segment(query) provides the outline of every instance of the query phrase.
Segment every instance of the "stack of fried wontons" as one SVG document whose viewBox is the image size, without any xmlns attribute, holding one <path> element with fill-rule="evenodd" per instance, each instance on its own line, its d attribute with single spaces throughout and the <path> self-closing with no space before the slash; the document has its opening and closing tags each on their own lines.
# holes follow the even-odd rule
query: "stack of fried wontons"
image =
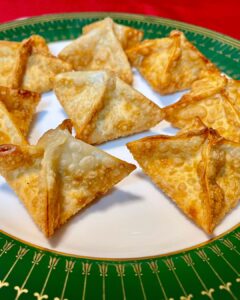
<svg viewBox="0 0 240 300">
<path fill-rule="evenodd" d="M 151 40 L 143 40 L 143 31 L 115 23 L 112 19 L 107 18 L 83 27 L 82 35 L 67 46 L 56 57 L 51 54 L 46 42 L 42 37 L 35 35 L 21 42 L 0 41 L 0 172 L 23 202 L 34 220 L 47 237 L 51 235 L 71 217 L 110 189 L 135 169 L 135 166 L 110 155 L 92 146 L 147 130 L 155 126 L 164 119 L 182 130 L 175 136 L 154 136 L 131 142 L 127 146 L 146 174 L 190 217 L 209 234 L 228 211 L 237 204 L 240 194 L 240 83 L 221 75 L 220 71 L 187 40 L 183 33 L 173 30 L 168 37 Z M 69 118 L 55 129 L 50 130 L 41 137 L 36 145 L 30 145 L 26 139 L 42 93 L 53 90 Z M 133 79 L 132 67 L 136 68 L 153 89 L 163 95 L 187 89 L 191 90 L 176 103 L 162 109 L 131 86 Z M 73 126 L 76 132 L 76 137 L 71 136 Z"/>
</svg>

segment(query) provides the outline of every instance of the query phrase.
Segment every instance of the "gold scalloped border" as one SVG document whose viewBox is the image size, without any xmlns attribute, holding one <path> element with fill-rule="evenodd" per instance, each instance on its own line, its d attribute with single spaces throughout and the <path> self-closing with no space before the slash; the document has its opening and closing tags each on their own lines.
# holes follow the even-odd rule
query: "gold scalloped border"
<svg viewBox="0 0 240 300">
<path fill-rule="evenodd" d="M 178 21 L 163 18 L 137 14 L 131 14 L 107 12 L 86 12 L 82 13 L 75 13 L 53 14 L 46 15 L 28 18 L 21 20 L 13 21 L 1 24 L 0 25 L 0 32 L 18 27 L 42 23 L 52 21 L 70 19 L 75 19 L 79 18 L 83 19 L 96 18 L 103 18 L 107 16 L 114 18 L 121 18 L 122 20 L 137 21 L 141 22 L 171 26 L 175 26 L 181 29 L 185 29 L 194 33 L 198 33 L 219 41 L 234 47 L 240 50 L 240 41 L 214 31 L 197 26 Z M 232 231 L 240 227 L 240 223 L 221 234 L 204 242 L 198 244 L 193 246 L 163 254 L 157 255 L 139 257 L 127 258 L 113 258 L 91 257 L 72 254 L 54 250 L 39 246 L 21 239 L 10 234 L 0 229 L 0 232 L 5 235 L 22 243 L 43 251 L 69 257 L 81 258 L 86 259 L 110 261 L 131 261 L 142 260 L 165 257 L 174 255 L 199 248 L 207 245 L 221 238 Z"/>
</svg>

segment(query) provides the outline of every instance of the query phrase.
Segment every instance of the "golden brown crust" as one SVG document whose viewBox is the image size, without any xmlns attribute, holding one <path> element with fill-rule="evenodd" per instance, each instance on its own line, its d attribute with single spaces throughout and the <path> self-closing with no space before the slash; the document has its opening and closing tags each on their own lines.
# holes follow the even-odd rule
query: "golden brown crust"
<svg viewBox="0 0 240 300">
<path fill-rule="evenodd" d="M 3 173 L 13 170 L 23 165 L 23 162 L 25 162 L 29 161 L 29 155 L 22 149 L 19 146 L 10 144 L 4 144 L 0 145 L 0 168 Z"/>
<path fill-rule="evenodd" d="M 16 59 L 17 59 L 17 55 L 19 47 L 19 43 L 15 42 L 4 41 L 0 41 L 0 85 L 7 86 L 11 86 L 11 82 L 12 82 L 15 76 L 14 72 Z"/>
<path fill-rule="evenodd" d="M 127 55 L 133 66 L 135 66 L 154 89 L 162 94 L 167 94 L 186 89 L 191 87 L 192 83 L 196 80 L 205 76 L 206 72 L 219 72 L 215 66 L 187 40 L 182 32 L 176 31 L 172 31 L 169 36 L 170 37 L 152 40 L 145 40 L 127 51 Z"/>
<path fill-rule="evenodd" d="M 39 141 L 36 146 L 26 146 L 6 145 L 0 146 L 0 172 L 23 202 L 36 223 L 39 226 L 46 236 L 51 236 L 55 231 L 59 227 L 67 221 L 72 216 L 100 195 L 104 194 L 117 183 L 134 170 L 135 166 L 112 156 L 98 149 L 73 138 L 70 134 L 67 129 L 62 130 L 61 128 L 69 127 L 69 122 L 65 122 L 56 129 L 48 131 Z"/>
<path fill-rule="evenodd" d="M 219 134 L 225 138 L 236 142 L 240 142 L 240 112 L 238 108 L 239 97 L 238 90 L 239 82 L 237 81 L 227 79 L 227 78 L 216 73 L 211 73 L 206 77 L 195 82 L 194 83 L 190 92 L 186 94 L 176 103 L 166 107 L 163 109 L 165 118 L 168 121 L 175 127 L 182 128 L 189 125 L 194 118 L 198 117 L 205 126 L 215 129 Z"/>
<path fill-rule="evenodd" d="M 163 117 L 162 110 L 155 104 L 121 80 L 112 73 L 104 71 L 88 72 L 78 72 L 61 74 L 56 77 L 54 90 L 60 102 L 71 119 L 77 133 L 77 137 L 91 144 L 98 144 L 121 137 L 126 136 L 149 129 L 159 123 Z"/>
<path fill-rule="evenodd" d="M 13 121 L 17 127 L 25 137 L 27 136 L 36 108 L 40 100 L 40 94 L 24 90 L 13 89 L 5 87 L 0 86 L 0 100 L 5 106 L 11 116 Z"/>
<path fill-rule="evenodd" d="M 235 168 L 234 172 L 230 164 L 232 155 L 229 155 L 229 146 L 234 154 L 236 164 L 240 163 L 240 144 L 236 144 L 233 150 L 233 144 L 220 137 L 214 130 L 206 128 L 199 130 L 195 129 L 188 132 L 183 132 L 179 135 L 171 137 L 169 136 L 159 136 L 149 137 L 136 141 L 127 144 L 127 146 L 146 174 L 150 176 L 155 183 L 182 209 L 185 214 L 191 218 L 208 233 L 211 233 L 215 227 L 232 207 L 236 205 L 240 195 L 240 189 L 238 188 L 240 181 L 239 173 Z M 226 187 L 229 183 L 229 176 L 233 181 L 232 188 Z"/>
<path fill-rule="evenodd" d="M 55 78 L 54 91 L 57 97 L 64 108 L 66 112 L 71 119 L 73 125 L 76 131 L 77 136 L 80 136 L 81 132 L 90 124 L 93 117 L 103 106 L 103 102 L 102 100 L 106 90 L 109 81 L 112 80 L 108 77 L 106 72 L 97 72 L 78 72 L 61 74 Z"/>
<path fill-rule="evenodd" d="M 23 135 L 16 124 L 15 123 L 13 116 L 9 113 L 5 105 L 0 101 L 0 144 L 13 143 L 17 145 L 19 145 L 27 143 Z"/>
<path fill-rule="evenodd" d="M 22 85 L 23 78 L 26 70 L 27 64 L 28 59 L 32 52 L 32 43 L 30 39 L 29 39 L 25 41 L 24 41 L 19 45 L 19 49 L 18 49 L 15 62 L 13 71 L 13 75 L 10 82 L 9 81 L 9 86 L 16 89 L 21 87 Z"/>
<path fill-rule="evenodd" d="M 31 41 L 32 49 L 32 53 L 41 53 L 45 55 L 52 55 L 49 49 L 45 39 L 42 37 L 38 35 L 33 35 L 28 39 L 26 39 Z"/>
<path fill-rule="evenodd" d="M 117 38 L 120 42 L 124 50 L 126 50 L 136 45 L 142 40 L 143 36 L 143 31 L 135 29 L 135 28 L 122 25 L 116 23 L 110 18 L 108 17 L 103 20 L 92 23 L 83 27 L 82 32 L 83 30 L 83 34 L 86 34 L 92 30 L 96 29 L 96 28 L 108 26 L 112 26 L 112 27 Z"/>
<path fill-rule="evenodd" d="M 67 130 L 71 135 L 72 131 L 73 125 L 70 119 L 65 119 L 57 128 L 63 130 Z"/>
<path fill-rule="evenodd" d="M 225 214 L 226 203 L 224 196 L 224 191 L 218 184 L 216 180 L 221 169 L 225 164 L 225 153 L 218 148 L 216 145 L 221 138 L 219 139 L 217 135 L 212 131 L 209 137 L 209 143 L 206 147 L 206 149 L 203 149 L 202 154 L 204 164 L 203 169 L 204 169 L 202 174 L 199 174 L 202 182 L 203 187 L 207 196 L 204 200 L 203 206 L 205 207 L 206 213 L 207 225 L 206 229 L 205 229 L 207 233 L 212 233 L 216 226 L 220 221 Z"/>
<path fill-rule="evenodd" d="M 0 85 L 12 88 L 20 88 L 41 93 L 45 92 L 51 89 L 53 84 L 53 80 L 56 74 L 72 70 L 72 66 L 52 55 L 49 50 L 45 40 L 41 36 L 34 35 L 29 38 L 20 42 L 22 43 L 0 41 Z"/>
<path fill-rule="evenodd" d="M 132 70 L 121 44 L 114 31 L 114 23 L 109 20 L 105 20 L 94 25 L 90 25 L 89 29 L 85 28 L 86 34 L 81 36 L 63 49 L 59 54 L 59 57 L 63 60 L 71 64 L 76 71 L 87 70 L 107 70 L 112 71 L 118 75 L 121 79 L 129 84 L 131 84 L 133 80 Z M 129 39 L 124 40 L 127 44 Z"/>
</svg>

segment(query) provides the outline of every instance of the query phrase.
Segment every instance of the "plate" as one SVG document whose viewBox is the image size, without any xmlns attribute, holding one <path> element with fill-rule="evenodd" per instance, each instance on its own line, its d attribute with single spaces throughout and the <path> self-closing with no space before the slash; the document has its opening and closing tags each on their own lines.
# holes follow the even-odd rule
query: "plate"
<svg viewBox="0 0 240 300">
<path fill-rule="evenodd" d="M 52 299 L 56 300 L 95 299 L 207 299 L 240 299 L 240 275 L 239 269 L 240 257 L 240 249 L 239 206 L 228 215 L 215 231 L 215 236 L 207 236 L 182 214 L 138 169 L 98 202 L 75 217 L 50 240 L 45 239 L 8 186 L 0 179 L 1 218 L 0 247 L 0 299 Z M 105 13 L 80 13 L 76 14 L 48 15 L 4 24 L 0 26 L 0 39 L 13 40 L 21 40 L 33 34 L 40 34 L 46 38 L 53 53 L 57 54 L 70 40 L 78 36 L 83 26 L 109 15 L 117 22 L 144 30 L 145 38 L 165 37 L 172 29 L 182 30 L 191 41 L 227 75 L 240 80 L 239 67 L 240 42 L 233 39 L 205 29 L 165 19 L 136 15 Z M 30 140 L 33 144 L 42 133 L 58 124 L 66 115 L 52 93 L 45 93 L 38 108 L 37 117 L 30 134 Z M 130 162 L 134 161 L 124 145 L 131 140 L 158 133 L 171 134 L 175 132 L 165 121 L 148 132 L 110 142 L 100 146 L 104 150 Z M 176 101 L 183 93 L 162 97 L 154 92 L 134 69 L 134 87 L 162 107 Z"/>
</svg>

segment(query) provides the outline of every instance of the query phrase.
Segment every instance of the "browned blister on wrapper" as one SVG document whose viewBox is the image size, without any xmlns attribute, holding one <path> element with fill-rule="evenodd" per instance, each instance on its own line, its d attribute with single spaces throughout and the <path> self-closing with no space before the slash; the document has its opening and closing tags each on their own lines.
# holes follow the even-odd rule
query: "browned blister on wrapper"
<svg viewBox="0 0 240 300">
<path fill-rule="evenodd" d="M 172 31 L 168 37 L 161 38 L 150 40 L 145 40 L 139 44 L 127 50 L 127 55 L 132 65 L 137 68 L 142 75 L 152 87 L 155 90 L 162 94 L 168 94 L 190 88 L 193 82 L 198 79 L 204 77 L 206 72 L 218 72 L 217 68 L 192 44 L 188 41 L 182 32 L 176 31 Z"/>
<path fill-rule="evenodd" d="M 83 34 L 77 39 L 67 46 L 60 52 L 59 57 L 63 60 L 70 63 L 76 71 L 89 70 L 109 70 L 114 72 L 121 79 L 129 84 L 131 84 L 133 80 L 132 70 L 124 50 L 138 43 L 142 37 L 142 32 L 133 28 L 114 23 L 109 17 L 103 20 L 89 25 L 83 28 Z"/>
<path fill-rule="evenodd" d="M 161 109 L 147 98 L 120 79 L 114 73 L 107 71 L 79 71 L 60 74 L 56 77 L 55 81 L 54 90 L 59 100 L 69 117 L 72 121 L 77 133 L 77 137 L 91 144 L 98 144 L 121 137 L 127 136 L 142 131 L 147 130 L 156 125 L 163 119 L 163 114 Z"/>
<path fill-rule="evenodd" d="M 193 128 L 193 130 L 180 132 L 177 136 L 165 136 L 161 135 L 157 136 L 149 137 L 136 141 L 127 144 L 129 149 L 144 171 L 155 183 L 158 187 L 162 190 L 177 204 L 181 210 L 206 232 L 210 234 L 226 214 L 238 203 L 240 196 L 240 173 L 239 169 L 240 159 L 240 144 L 227 141 L 218 135 L 215 130 L 204 127 L 201 129 Z"/>
<path fill-rule="evenodd" d="M 25 205 L 33 219 L 46 236 L 51 236 L 55 231 L 58 228 L 84 207 L 105 193 L 135 169 L 135 166 L 112 156 L 98 149 L 79 140 L 74 139 L 69 132 L 69 124 L 65 122 L 63 125 L 54 130 L 49 131 L 41 138 L 36 146 L 28 146 L 4 145 L 0 146 L 0 172 L 5 178 L 9 184 Z"/>
</svg>

